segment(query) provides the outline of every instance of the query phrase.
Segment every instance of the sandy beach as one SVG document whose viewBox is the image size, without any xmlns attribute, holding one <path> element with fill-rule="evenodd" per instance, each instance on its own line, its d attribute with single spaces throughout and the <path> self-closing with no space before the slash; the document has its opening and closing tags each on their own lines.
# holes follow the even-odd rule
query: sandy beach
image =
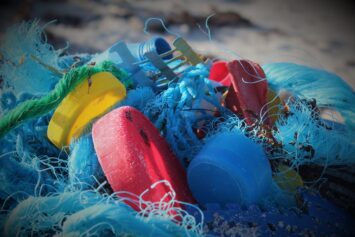
<svg viewBox="0 0 355 237">
<path fill-rule="evenodd" d="M 133 42 L 140 41 L 150 36 L 146 33 L 158 33 L 172 41 L 176 34 L 186 38 L 198 52 L 223 59 L 230 59 L 238 57 L 247 58 L 258 62 L 262 64 L 266 63 L 283 61 L 294 62 L 325 69 L 338 74 L 355 89 L 355 21 L 354 8 L 350 1 L 341 1 L 301 0 L 297 1 L 285 0 L 274 0 L 270 1 L 256 0 L 224 0 L 220 1 L 210 0 L 182 1 L 176 0 L 166 1 L 162 0 L 146 1 L 113 1 L 76 1 L 72 0 L 62 1 L 26 1 L 5 2 L 1 10 L 0 24 L 2 34 L 6 27 L 21 20 L 40 19 L 43 24 L 54 21 L 46 27 L 49 40 L 57 48 L 63 47 L 69 44 L 68 53 L 94 53 L 102 51 L 117 41 L 122 39 Z M 162 19 L 172 34 L 166 33 L 157 20 L 151 20 L 145 33 L 144 28 L 145 24 L 150 17 Z M 211 34 L 207 36 L 206 19 L 211 16 L 208 22 Z"/>
</svg>

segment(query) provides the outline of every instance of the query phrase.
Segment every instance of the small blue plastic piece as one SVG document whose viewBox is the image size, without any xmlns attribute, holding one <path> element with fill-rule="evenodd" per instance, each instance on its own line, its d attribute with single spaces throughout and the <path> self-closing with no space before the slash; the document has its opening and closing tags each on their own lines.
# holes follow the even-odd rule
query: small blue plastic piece
<svg viewBox="0 0 355 237">
<path fill-rule="evenodd" d="M 124 59 L 119 65 L 119 67 L 123 68 L 130 72 L 133 79 L 136 85 L 143 86 L 150 86 L 153 84 L 152 83 L 139 65 L 139 61 L 137 59 L 131 52 L 127 46 L 123 41 L 119 42 L 115 45 L 115 50 L 118 54 L 113 54 L 111 60 L 114 62 L 121 60 L 119 59 Z"/>
<path fill-rule="evenodd" d="M 194 196 L 200 204 L 213 203 L 218 203 L 222 204 L 231 203 L 237 203 L 241 205 L 246 205 L 259 202 L 263 196 L 267 193 L 272 181 L 272 177 L 270 165 L 261 147 L 243 135 L 238 133 L 229 132 L 218 134 L 207 143 L 196 157 L 192 161 L 188 168 L 188 184 Z"/>
<path fill-rule="evenodd" d="M 175 49 L 168 51 L 162 55 L 160 55 L 153 51 L 145 53 L 145 57 L 149 60 L 149 62 L 153 65 L 159 70 L 162 77 L 155 82 L 156 88 L 157 90 L 166 88 L 169 84 L 177 78 L 179 73 L 180 73 L 190 65 L 195 66 L 199 64 L 205 63 L 207 64 L 211 62 L 207 61 L 204 61 L 191 47 L 182 37 L 177 37 L 173 43 Z M 174 52 L 178 52 L 178 55 L 174 55 L 174 57 L 169 60 L 164 60 L 166 55 L 172 56 Z"/>
<path fill-rule="evenodd" d="M 174 73 L 174 72 L 160 57 L 157 53 L 153 52 L 147 52 L 145 55 L 148 60 L 157 68 L 158 68 L 162 75 L 163 75 L 166 77 L 162 80 L 165 80 L 167 83 L 171 81 L 178 76 Z"/>
<path fill-rule="evenodd" d="M 127 44 L 128 47 L 133 56 L 139 61 L 142 61 L 146 59 L 145 57 L 145 53 L 149 52 L 153 52 L 159 55 L 163 54 L 169 51 L 171 51 L 171 47 L 167 41 L 163 38 L 159 37 L 153 37 L 147 41 L 140 43 L 132 44 Z M 171 59 L 173 54 L 169 54 L 162 58 L 165 59 Z"/>
<path fill-rule="evenodd" d="M 113 45 L 105 51 L 92 59 L 97 63 L 106 60 L 110 60 L 117 65 L 124 63 L 127 59 L 126 58 L 127 55 L 122 55 L 122 43 L 124 43 L 135 61 L 140 62 L 146 59 L 144 54 L 148 52 L 154 52 L 159 55 L 171 50 L 169 43 L 164 39 L 160 37 L 154 37 L 146 41 L 139 43 L 130 43 L 126 44 L 122 41 L 119 41 Z M 173 56 L 170 54 L 163 59 L 169 59 Z M 127 56 L 130 57 L 130 55 Z"/>
<path fill-rule="evenodd" d="M 123 41 L 118 42 L 102 53 L 93 58 L 91 62 L 99 63 L 106 60 L 110 60 L 119 67 L 125 69 L 132 74 L 133 79 L 136 85 L 141 86 L 150 86 L 153 84 L 145 74 L 140 66 L 141 63 L 147 60 L 145 54 L 151 52 L 155 53 L 159 55 L 163 54 L 171 50 L 169 43 L 164 39 L 160 37 L 154 37 L 149 40 L 141 43 L 131 43 L 127 44 Z M 172 54 L 165 54 L 164 59 L 170 59 L 172 56 Z"/>
</svg>

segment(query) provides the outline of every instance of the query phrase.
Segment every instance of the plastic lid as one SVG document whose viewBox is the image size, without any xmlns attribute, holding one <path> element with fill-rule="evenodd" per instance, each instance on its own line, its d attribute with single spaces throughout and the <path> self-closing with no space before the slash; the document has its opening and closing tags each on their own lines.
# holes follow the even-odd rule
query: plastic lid
<svg viewBox="0 0 355 237">
<path fill-rule="evenodd" d="M 91 120 L 103 114 L 126 96 L 126 88 L 119 80 L 110 73 L 106 72 L 101 72 L 91 76 L 91 86 L 87 80 L 86 80 L 76 87 L 71 93 L 67 95 L 55 111 L 49 123 L 47 134 L 49 140 L 59 148 L 69 145 L 72 139 L 79 137 L 84 128 L 89 124 Z"/>
<path fill-rule="evenodd" d="M 188 180 L 189 186 L 194 196 L 200 204 L 213 203 L 220 203 L 224 204 L 234 202 L 241 204 L 249 204 L 258 202 L 267 193 L 272 181 L 271 170 L 270 165 L 261 147 L 243 135 L 236 133 L 222 133 L 217 135 L 205 145 L 205 146 L 193 160 L 188 168 Z"/>
</svg>

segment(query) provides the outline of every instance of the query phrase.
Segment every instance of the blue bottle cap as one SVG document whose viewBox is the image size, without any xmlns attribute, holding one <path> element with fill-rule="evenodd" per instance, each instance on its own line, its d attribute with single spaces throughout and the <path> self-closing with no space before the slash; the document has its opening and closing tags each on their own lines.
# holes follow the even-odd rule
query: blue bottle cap
<svg viewBox="0 0 355 237">
<path fill-rule="evenodd" d="M 246 205 L 259 202 L 267 192 L 272 182 L 272 175 L 270 165 L 261 147 L 243 135 L 238 133 L 226 132 L 228 133 L 221 133 L 212 138 L 192 161 L 188 168 L 188 180 L 189 186 L 194 196 L 200 204 L 213 203 L 219 203 L 223 204 L 230 203 L 238 203 L 242 205 Z"/>
</svg>

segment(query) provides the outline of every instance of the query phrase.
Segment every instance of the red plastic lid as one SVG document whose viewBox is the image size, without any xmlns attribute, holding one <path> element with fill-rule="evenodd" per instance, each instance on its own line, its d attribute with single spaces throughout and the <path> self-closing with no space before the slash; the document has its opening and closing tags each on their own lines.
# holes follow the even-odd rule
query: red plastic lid
<svg viewBox="0 0 355 237">
<path fill-rule="evenodd" d="M 267 103 L 267 97 L 268 85 L 266 80 L 262 79 L 266 77 L 264 72 L 260 65 L 248 60 L 235 60 L 228 63 L 223 61 L 214 63 L 210 72 L 210 79 L 221 83 L 226 86 L 231 85 L 225 100 L 225 106 L 239 116 L 245 119 L 246 123 L 250 125 L 257 119 L 260 119 L 260 112 L 263 107 L 263 112 L 267 110 L 267 106 L 263 106 Z M 267 116 L 266 115 L 263 122 L 269 123 Z"/>
<path fill-rule="evenodd" d="M 224 61 L 218 61 L 214 63 L 213 64 L 210 70 L 210 72 L 209 79 L 220 83 L 225 86 L 230 86 L 231 84 L 232 76 L 229 71 L 228 67 L 228 63 Z"/>
<path fill-rule="evenodd" d="M 169 182 L 176 193 L 176 200 L 192 203 L 195 203 L 191 193 L 187 185 L 187 180 L 185 171 L 179 161 L 172 152 L 168 144 L 151 122 L 139 111 L 132 107 L 126 106 L 117 109 L 109 113 L 100 119 L 94 124 L 92 133 L 95 149 L 102 168 L 108 181 L 115 192 L 122 191 L 126 191 L 139 195 L 157 181 L 166 180 Z M 167 185 L 158 185 L 143 196 L 145 201 L 159 202 L 167 192 L 171 191 Z M 137 210 L 138 206 L 130 205 Z"/>
</svg>

